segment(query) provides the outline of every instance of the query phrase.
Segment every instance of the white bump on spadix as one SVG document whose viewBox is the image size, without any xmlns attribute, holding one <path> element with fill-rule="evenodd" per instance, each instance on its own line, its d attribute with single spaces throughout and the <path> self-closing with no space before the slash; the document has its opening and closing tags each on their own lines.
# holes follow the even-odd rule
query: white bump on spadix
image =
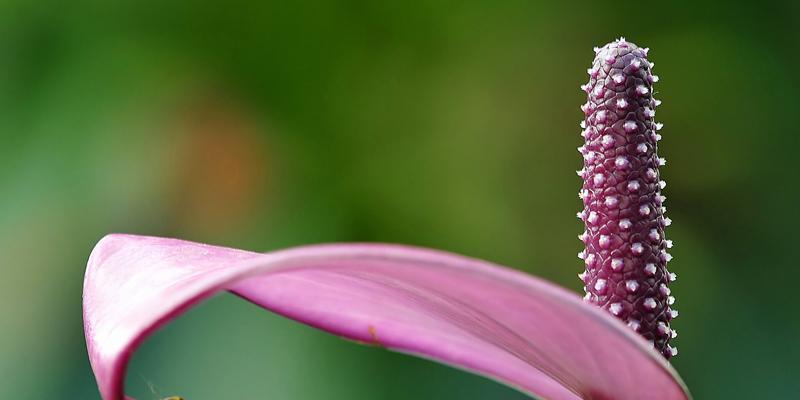
<svg viewBox="0 0 800 400">
<path fill-rule="evenodd" d="M 595 283 L 594 288 L 598 293 L 602 293 L 605 289 L 607 284 L 607 280 L 600 278 L 602 279 L 598 279 Z"/>
<path fill-rule="evenodd" d="M 655 274 L 656 272 L 656 268 L 655 264 L 651 263 L 648 263 L 644 268 L 645 273 L 651 276 Z"/>
</svg>

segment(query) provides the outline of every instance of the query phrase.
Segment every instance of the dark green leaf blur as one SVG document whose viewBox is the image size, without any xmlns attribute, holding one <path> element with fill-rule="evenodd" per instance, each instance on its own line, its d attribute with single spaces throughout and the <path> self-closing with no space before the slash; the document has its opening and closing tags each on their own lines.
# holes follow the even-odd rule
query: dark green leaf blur
<svg viewBox="0 0 800 400">
<path fill-rule="evenodd" d="M 91 248 L 105 233 L 124 232 L 174 237 L 262 251 L 302 244 L 335 241 L 387 241 L 441 248 L 516 267 L 579 291 L 579 191 L 581 91 L 595 47 L 621 36 L 648 48 L 657 74 L 658 121 L 665 123 L 659 151 L 669 162 L 663 169 L 674 259 L 679 356 L 672 361 L 697 399 L 787 399 L 800 394 L 798 294 L 799 113 L 800 9 L 799 3 L 682 1 L 661 2 L 409 1 L 390 2 L 348 1 L 121 1 L 0 1 L 0 399 L 99 399 L 83 341 L 81 306 L 82 273 Z M 523 399 L 522 395 L 491 381 L 426 361 L 348 342 L 268 313 L 227 294 L 212 299 L 156 334 L 135 356 L 127 377 L 128 392 L 141 400 L 180 394 L 188 399 Z"/>
</svg>

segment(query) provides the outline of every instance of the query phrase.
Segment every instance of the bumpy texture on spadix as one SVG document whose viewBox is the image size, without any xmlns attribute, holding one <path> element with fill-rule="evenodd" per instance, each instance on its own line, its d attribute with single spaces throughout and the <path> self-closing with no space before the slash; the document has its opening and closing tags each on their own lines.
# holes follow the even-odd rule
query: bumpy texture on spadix
<svg viewBox="0 0 800 400">
<path fill-rule="evenodd" d="M 329 332 L 350 339 L 422 356 L 490 377 L 518 389 L 551 400 L 600 399 L 631 399 L 672 400 L 689 399 L 688 392 L 670 365 L 641 338 L 616 319 L 568 291 L 534 277 L 490 263 L 442 252 L 396 245 L 362 244 L 315 245 L 261 254 L 170 239 L 112 234 L 99 241 L 88 262 L 84 286 L 84 322 L 89 358 L 104 400 L 122 400 L 125 370 L 133 351 L 147 336 L 200 301 L 226 289 L 266 309 Z M 252 397 L 270 397 L 255 392 Z"/>
<path fill-rule="evenodd" d="M 585 144 L 578 149 L 584 158 L 584 168 L 577 172 L 584 182 L 579 195 L 585 207 L 578 215 L 585 223 L 585 232 L 578 237 L 585 243 L 585 250 L 578 255 L 586 264 L 586 271 L 579 275 L 585 286 L 586 300 L 607 310 L 651 342 L 653 346 L 667 358 L 678 353 L 669 343 L 676 335 L 669 322 L 677 316 L 669 284 L 676 276 L 666 269 L 671 257 L 668 250 L 673 244 L 665 238 L 664 228 L 671 223 L 665 216 L 664 197 L 660 191 L 666 186 L 660 178 L 659 167 L 665 164 L 665 160 L 657 156 L 657 144 L 661 137 L 658 132 L 663 125 L 654 121 L 655 111 L 660 102 L 653 98 L 653 84 L 659 80 L 652 72 L 653 64 L 647 60 L 648 49 L 638 47 L 622 38 L 596 50 L 596 58 L 588 72 L 590 79 L 582 88 L 587 94 L 587 102 L 581 107 L 586 117 L 581 124 Z"/>
</svg>

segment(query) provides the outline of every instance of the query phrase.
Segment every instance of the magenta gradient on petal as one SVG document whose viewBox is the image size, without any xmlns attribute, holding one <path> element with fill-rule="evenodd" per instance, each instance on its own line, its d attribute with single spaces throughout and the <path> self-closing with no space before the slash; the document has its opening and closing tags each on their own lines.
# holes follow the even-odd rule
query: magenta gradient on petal
<svg viewBox="0 0 800 400">
<path fill-rule="evenodd" d="M 372 244 L 314 245 L 261 254 L 170 239 L 127 235 L 108 235 L 97 244 L 89 260 L 84 285 L 84 323 L 89 357 L 104 400 L 124 400 L 123 386 L 126 367 L 133 352 L 153 331 L 218 291 L 228 290 L 266 309 L 348 339 L 377 344 L 393 350 L 410 353 L 484 375 L 528 393 L 547 399 L 689 399 L 688 391 L 672 367 L 641 338 L 616 319 L 568 291 L 534 277 L 487 262 L 442 252 L 396 245 Z"/>
</svg>

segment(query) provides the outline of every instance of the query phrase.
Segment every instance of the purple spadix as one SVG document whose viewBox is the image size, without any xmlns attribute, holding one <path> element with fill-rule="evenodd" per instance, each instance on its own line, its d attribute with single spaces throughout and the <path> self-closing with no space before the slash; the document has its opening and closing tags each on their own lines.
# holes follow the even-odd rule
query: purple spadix
<svg viewBox="0 0 800 400">
<path fill-rule="evenodd" d="M 664 230 L 671 222 L 665 215 L 663 190 L 665 186 L 658 169 L 667 162 L 658 156 L 657 150 L 662 124 L 655 122 L 655 109 L 661 103 L 653 98 L 653 85 L 659 78 L 651 72 L 654 64 L 647 59 L 648 51 L 621 38 L 600 48 L 595 48 L 596 56 L 589 71 L 589 82 L 581 87 L 587 94 L 587 101 L 581 108 L 585 116 L 581 124 L 585 144 L 578 148 L 584 159 L 584 167 L 577 173 L 584 181 L 579 195 L 585 208 L 577 215 L 585 224 L 585 232 L 579 236 L 586 248 L 577 255 L 585 262 L 586 270 L 579 275 L 585 286 L 585 300 L 601 307 L 622 320 L 652 343 L 655 348 L 668 358 L 678 353 L 668 342 L 677 335 L 670 323 L 677 315 L 669 285 L 677 277 L 666 268 L 671 256 L 668 252 L 673 243 L 666 239 Z"/>
</svg>

